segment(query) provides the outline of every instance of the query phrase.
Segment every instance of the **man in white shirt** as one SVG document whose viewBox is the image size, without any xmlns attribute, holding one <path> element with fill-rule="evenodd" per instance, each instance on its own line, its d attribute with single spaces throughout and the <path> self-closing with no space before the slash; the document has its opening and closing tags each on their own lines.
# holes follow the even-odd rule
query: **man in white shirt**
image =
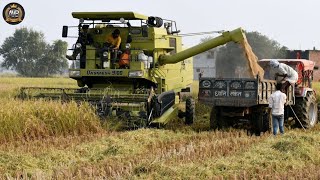
<svg viewBox="0 0 320 180">
<path fill-rule="evenodd" d="M 276 135 L 277 135 L 278 128 L 280 129 L 280 133 L 283 134 L 284 134 L 284 105 L 286 102 L 286 94 L 285 94 L 282 92 L 280 90 L 282 86 L 279 82 L 276 86 L 276 91 L 273 93 L 271 95 L 269 99 L 269 108 L 271 108 L 272 119 L 273 127 L 273 134 Z"/>
<path fill-rule="evenodd" d="M 298 74 L 293 68 L 288 65 L 283 63 L 279 63 L 277 60 L 273 59 L 270 61 L 270 65 L 277 73 L 274 75 L 279 76 L 284 78 L 280 81 L 284 80 L 286 81 L 282 86 L 282 90 L 286 90 L 289 86 L 291 83 L 294 87 L 294 85 L 298 80 Z"/>
</svg>

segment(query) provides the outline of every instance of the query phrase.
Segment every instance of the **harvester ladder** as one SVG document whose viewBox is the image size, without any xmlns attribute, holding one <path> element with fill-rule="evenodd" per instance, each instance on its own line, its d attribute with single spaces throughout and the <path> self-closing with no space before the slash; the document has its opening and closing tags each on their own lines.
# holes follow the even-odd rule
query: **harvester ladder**
<svg viewBox="0 0 320 180">
<path fill-rule="evenodd" d="M 153 81 L 160 82 L 160 86 L 161 88 L 163 93 L 166 89 L 165 78 L 166 76 L 164 72 L 160 69 L 153 69 L 152 71 L 153 75 L 152 78 L 153 76 Z"/>
</svg>

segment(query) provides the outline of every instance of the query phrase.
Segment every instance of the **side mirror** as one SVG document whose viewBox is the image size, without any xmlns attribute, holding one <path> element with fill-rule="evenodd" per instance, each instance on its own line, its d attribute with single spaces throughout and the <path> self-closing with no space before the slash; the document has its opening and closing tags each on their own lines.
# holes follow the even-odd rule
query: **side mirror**
<svg viewBox="0 0 320 180">
<path fill-rule="evenodd" d="M 68 36 L 68 26 L 63 26 L 62 33 L 62 37 L 64 37 L 64 38 Z"/>
</svg>

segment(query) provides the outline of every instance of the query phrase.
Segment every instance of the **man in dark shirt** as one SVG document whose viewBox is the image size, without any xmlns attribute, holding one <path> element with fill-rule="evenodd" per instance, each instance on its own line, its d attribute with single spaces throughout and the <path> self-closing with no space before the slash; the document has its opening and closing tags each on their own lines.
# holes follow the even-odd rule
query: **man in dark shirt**
<svg viewBox="0 0 320 180">
<path fill-rule="evenodd" d="M 78 54 L 84 52 L 85 50 L 85 46 L 93 43 L 93 40 L 91 36 L 88 32 L 89 25 L 83 25 L 79 33 L 79 36 L 75 45 L 74 50 L 71 56 L 70 55 L 66 55 L 66 58 L 70 60 L 75 60 Z"/>
</svg>

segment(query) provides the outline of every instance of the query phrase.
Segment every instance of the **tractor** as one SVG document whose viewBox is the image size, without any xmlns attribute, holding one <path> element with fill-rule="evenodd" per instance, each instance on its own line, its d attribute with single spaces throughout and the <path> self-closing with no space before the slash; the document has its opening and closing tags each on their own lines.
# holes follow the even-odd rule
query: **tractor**
<svg viewBox="0 0 320 180">
<path fill-rule="evenodd" d="M 274 77 L 274 73 L 270 67 L 270 59 L 263 59 L 259 61 L 260 66 L 265 70 L 264 77 L 250 78 L 201 78 L 199 81 L 199 101 L 212 107 L 210 119 L 210 127 L 213 129 L 228 127 L 238 127 L 240 123 L 257 134 L 263 132 L 270 131 L 272 123 L 271 119 L 271 115 L 268 110 L 268 100 L 271 94 L 275 91 L 275 87 L 277 82 Z M 280 59 L 279 62 L 284 63 L 290 66 L 298 72 L 299 78 L 295 85 L 291 85 L 286 89 L 287 101 L 285 105 L 285 122 L 297 127 L 310 128 L 314 127 L 318 120 L 318 112 L 316 100 L 316 93 L 312 86 L 313 72 L 315 68 L 315 65 L 313 61 L 302 59 Z"/>
</svg>

